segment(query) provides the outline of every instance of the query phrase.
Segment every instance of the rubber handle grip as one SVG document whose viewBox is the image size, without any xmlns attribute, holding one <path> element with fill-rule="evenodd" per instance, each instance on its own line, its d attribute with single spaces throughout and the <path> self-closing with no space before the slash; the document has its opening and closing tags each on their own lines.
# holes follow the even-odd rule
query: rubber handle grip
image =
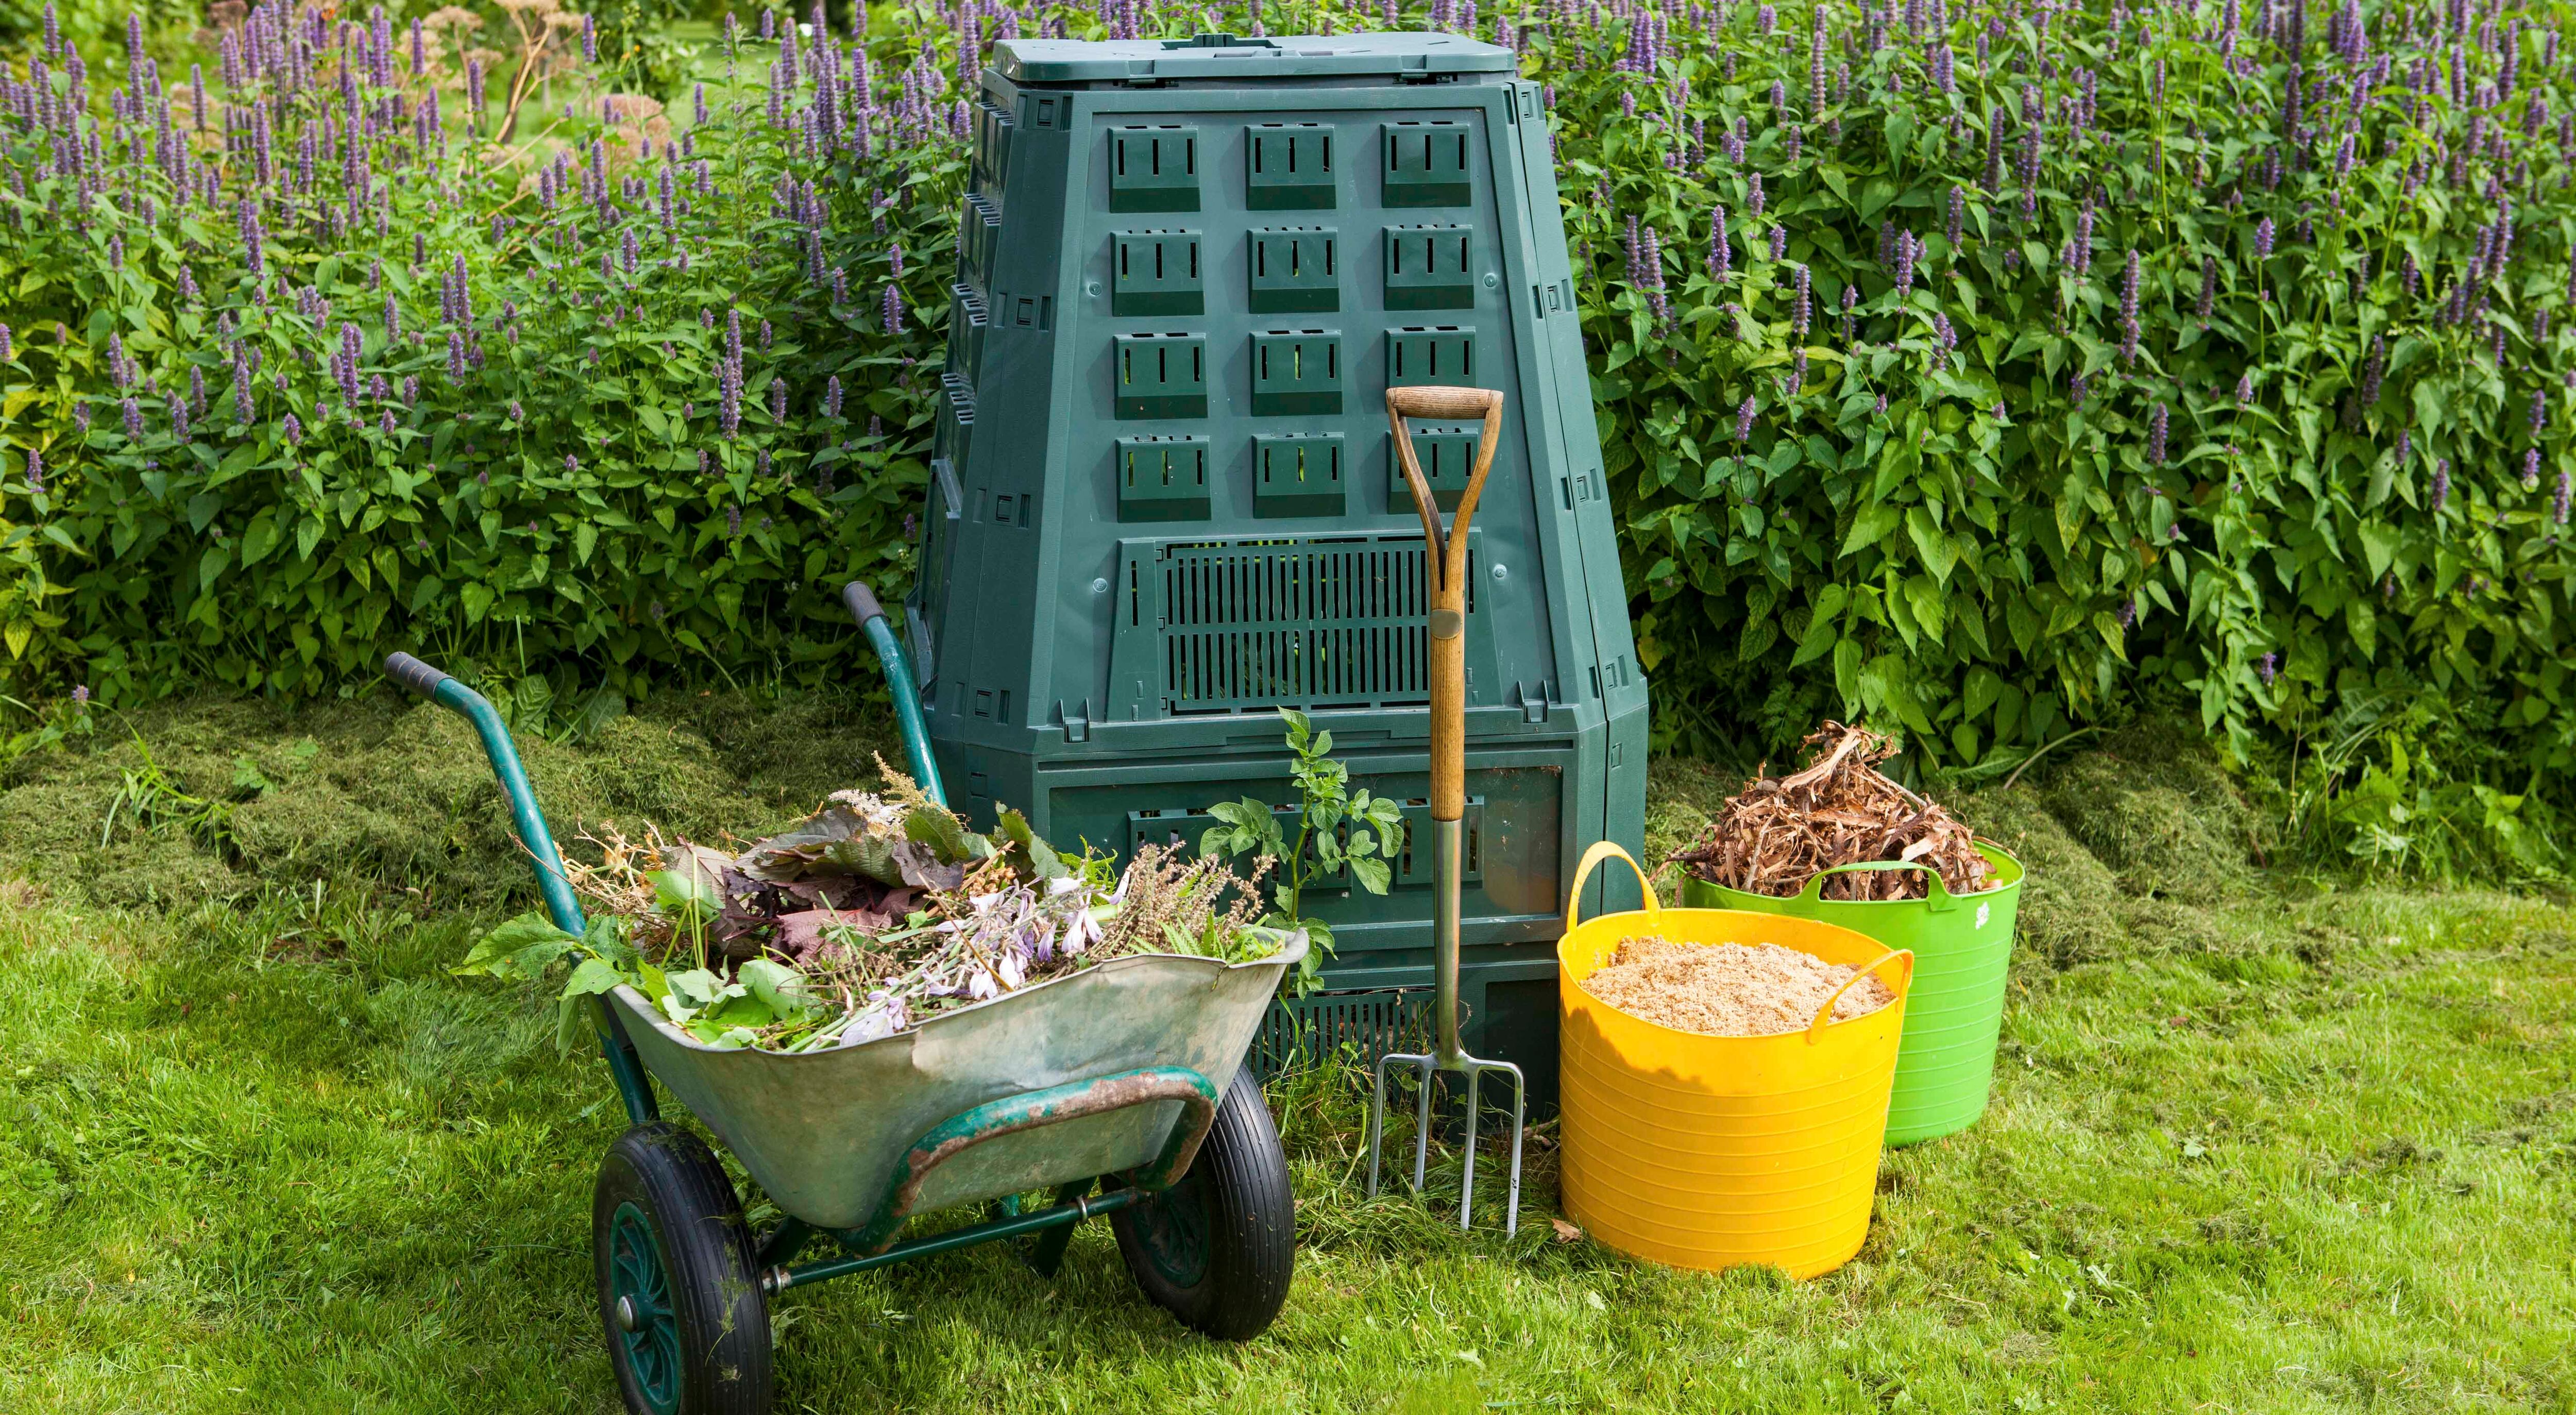
<svg viewBox="0 0 2576 1415">
<path fill-rule="evenodd" d="M 384 661 L 384 672 L 392 679 L 423 699 L 431 699 L 440 686 L 449 681 L 452 676 L 407 653 L 395 652 Z"/>
<path fill-rule="evenodd" d="M 1451 386 L 1409 386 L 1387 390 L 1389 406 L 1397 415 L 1410 418 L 1479 419 L 1500 402 L 1501 394 L 1493 390 Z"/>
<path fill-rule="evenodd" d="M 864 626 L 872 619 L 884 617 L 885 611 L 871 589 L 863 582 L 853 580 L 845 584 L 842 597 L 857 624 Z"/>
</svg>

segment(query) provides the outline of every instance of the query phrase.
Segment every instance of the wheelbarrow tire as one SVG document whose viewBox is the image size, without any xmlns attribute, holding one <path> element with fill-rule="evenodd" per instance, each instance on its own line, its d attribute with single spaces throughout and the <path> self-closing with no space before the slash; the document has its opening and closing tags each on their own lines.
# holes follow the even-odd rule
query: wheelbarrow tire
<svg viewBox="0 0 2576 1415">
<path fill-rule="evenodd" d="M 1245 1341 L 1268 1329 L 1283 1307 L 1294 1275 L 1295 1201 L 1282 1145 L 1256 1079 L 1247 1067 L 1240 1070 L 1222 1099 L 1213 1125 L 1185 1176 L 1162 1194 L 1113 1213 L 1110 1219 L 1123 1259 L 1140 1289 L 1184 1324 L 1212 1338 Z"/>
<path fill-rule="evenodd" d="M 755 1272 L 753 1247 L 737 1195 L 714 1153 L 697 1134 L 668 1121 L 630 1128 L 615 1141 L 602 1162 L 594 1193 L 594 1259 L 600 1318 L 625 1407 L 639 1415 L 768 1415 L 772 1408 L 771 1338 L 765 1297 Z"/>
</svg>

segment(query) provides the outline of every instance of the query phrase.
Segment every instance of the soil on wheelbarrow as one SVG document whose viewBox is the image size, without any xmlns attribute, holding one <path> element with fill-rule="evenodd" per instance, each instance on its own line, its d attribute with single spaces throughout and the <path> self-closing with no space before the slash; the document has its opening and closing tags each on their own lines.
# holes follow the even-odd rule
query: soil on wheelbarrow
<svg viewBox="0 0 2576 1415">
<path fill-rule="evenodd" d="M 1795 774 L 1777 778 L 1759 775 L 1727 803 L 1698 842 L 1671 857 L 1700 880 L 1745 892 L 1785 898 L 1797 895 L 1818 869 L 1867 861 L 1904 861 L 1938 870 L 1949 893 L 1968 894 L 1994 887 L 1993 869 L 1974 845 L 1972 832 L 1940 806 L 1906 789 L 1875 769 L 1896 750 L 1888 739 L 1863 727 L 1827 722 L 1804 742 L 1809 763 Z M 1841 874 L 1826 879 L 1820 894 L 1830 900 L 1925 899 L 1929 889 L 1920 870 L 1887 870 Z"/>
<path fill-rule="evenodd" d="M 1763 1036 L 1804 1030 L 1834 991 L 1850 981 L 1857 969 L 1774 944 L 1685 944 L 1647 936 L 1624 939 L 1610 963 L 1589 975 L 1581 984 L 1592 996 L 1623 1013 L 1676 1030 L 1723 1036 Z M 1868 1015 L 1894 1001 L 1894 994 L 1875 974 L 1848 989 L 1834 1004 L 1836 1021 Z"/>
</svg>

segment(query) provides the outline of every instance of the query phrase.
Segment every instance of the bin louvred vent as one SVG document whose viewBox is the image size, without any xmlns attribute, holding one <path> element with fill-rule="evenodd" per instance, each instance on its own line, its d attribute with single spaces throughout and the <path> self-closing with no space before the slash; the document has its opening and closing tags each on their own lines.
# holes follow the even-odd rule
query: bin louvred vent
<svg viewBox="0 0 2576 1415">
<path fill-rule="evenodd" d="M 1267 711 L 1276 705 L 1397 705 L 1425 701 L 1428 693 L 1424 630 L 1427 608 L 1422 539 L 1415 536 L 1166 544 L 1129 542 L 1123 556 L 1123 604 L 1113 656 L 1113 694 L 1125 718 L 1206 712 Z M 1471 661 L 1483 632 L 1473 589 L 1468 603 Z M 1470 565 L 1481 562 L 1471 530 Z"/>
</svg>

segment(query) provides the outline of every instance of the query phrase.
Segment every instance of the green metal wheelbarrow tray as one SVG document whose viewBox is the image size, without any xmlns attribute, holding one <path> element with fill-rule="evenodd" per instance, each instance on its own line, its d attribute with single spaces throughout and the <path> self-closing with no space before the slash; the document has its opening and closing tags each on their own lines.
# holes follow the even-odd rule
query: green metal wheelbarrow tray
<svg viewBox="0 0 2576 1415">
<path fill-rule="evenodd" d="M 772 1396 L 768 1301 L 789 1289 L 914 1258 L 1026 1235 L 1030 1265 L 1051 1276 L 1080 1221 L 1109 1216 L 1126 1266 L 1146 1294 L 1202 1333 L 1242 1341 L 1266 1328 L 1284 1303 L 1293 1265 L 1294 1207 L 1280 1141 L 1244 1059 L 1281 979 L 1307 948 L 1300 932 L 1269 957 L 1243 964 L 1175 955 L 1133 955 L 949 1012 L 877 1041 L 794 1055 L 707 1047 L 668 1022 L 645 996 L 626 986 L 595 1000 L 601 1045 L 632 1124 L 604 1158 L 594 1193 L 594 1265 L 607 1347 L 626 1406 L 653 1415 L 768 1411 Z M 408 654 L 393 654 L 385 671 L 415 693 L 463 715 L 478 731 L 555 924 L 577 935 L 585 923 L 505 725 L 482 695 Z M 913 775 L 934 799 L 942 798 L 903 654 L 872 596 L 855 584 L 846 596 L 885 664 Z M 717 1135 L 785 1217 L 754 1235 L 724 1168 L 696 1132 L 661 1119 L 653 1079 Z M 910 1218 L 983 1205 L 987 1218 L 905 1239 Z M 1052 1189 L 1052 1204 L 1024 1209 L 1018 1195 Z"/>
</svg>

